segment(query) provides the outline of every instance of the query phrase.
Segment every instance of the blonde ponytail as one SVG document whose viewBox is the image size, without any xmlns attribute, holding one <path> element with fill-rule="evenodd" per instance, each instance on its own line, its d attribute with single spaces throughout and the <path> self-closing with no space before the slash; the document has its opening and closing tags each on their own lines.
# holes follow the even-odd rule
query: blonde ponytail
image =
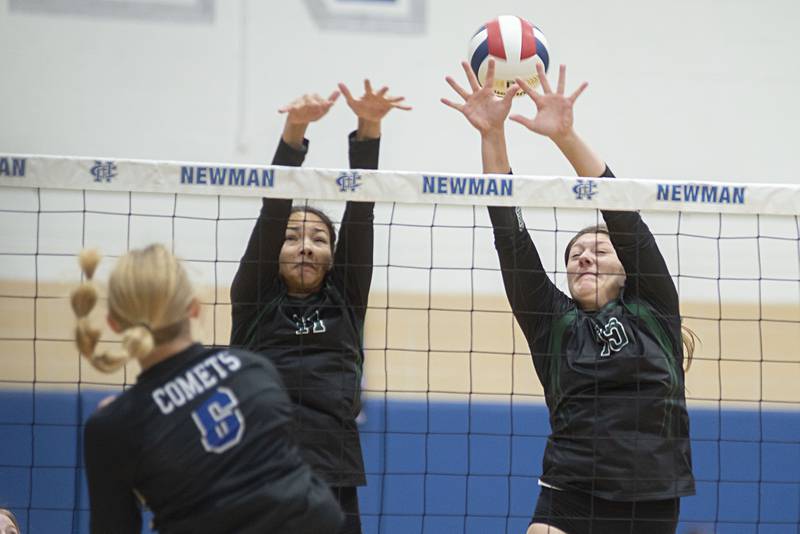
<svg viewBox="0 0 800 534">
<path fill-rule="evenodd" d="M 138 359 L 146 356 L 153 350 L 155 343 L 152 333 L 146 326 L 138 325 L 125 330 L 122 339 L 122 345 L 126 352 L 133 358 Z"/>
<path fill-rule="evenodd" d="M 100 331 L 92 327 L 88 317 L 97 302 L 97 292 L 92 278 L 101 257 L 95 250 L 84 250 L 79 256 L 79 262 L 86 279 L 71 295 L 72 308 L 78 319 L 75 337 L 79 351 L 100 371 L 112 372 L 124 366 L 131 358 L 140 359 L 149 355 L 157 345 L 171 341 L 188 330 L 188 314 L 194 295 L 188 276 L 178 260 L 163 245 L 152 245 L 144 249 L 132 251 L 119 259 L 110 277 L 108 302 L 109 316 L 122 330 L 121 350 L 108 351 L 96 355 L 96 348 L 100 338 Z"/>
<path fill-rule="evenodd" d="M 99 370 L 110 373 L 124 366 L 129 358 L 128 353 L 121 351 L 110 351 L 100 354 L 96 354 L 96 348 L 101 336 L 101 331 L 93 327 L 88 316 L 95 306 L 98 299 L 96 287 L 92 279 L 98 265 L 102 257 L 95 249 L 86 249 L 81 252 L 78 259 L 82 271 L 85 277 L 85 281 L 71 293 L 71 306 L 78 319 L 75 334 L 76 344 L 81 354 L 88 359 L 93 366 Z"/>
</svg>

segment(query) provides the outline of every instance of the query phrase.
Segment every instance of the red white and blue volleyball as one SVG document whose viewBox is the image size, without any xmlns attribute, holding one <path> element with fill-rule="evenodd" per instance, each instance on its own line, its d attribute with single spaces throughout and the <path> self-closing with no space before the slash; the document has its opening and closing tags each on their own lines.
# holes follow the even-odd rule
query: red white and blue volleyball
<svg viewBox="0 0 800 534">
<path fill-rule="evenodd" d="M 496 65 L 494 91 L 499 96 L 505 95 L 507 88 L 514 83 L 515 78 L 523 78 L 534 88 L 540 85 L 535 64 L 541 63 L 547 73 L 550 60 L 547 41 L 540 29 L 525 19 L 512 15 L 502 15 L 489 21 L 476 32 L 470 41 L 468 59 L 482 86 L 485 80 L 489 59 L 494 59 Z M 525 93 L 518 92 L 518 96 Z"/>
</svg>

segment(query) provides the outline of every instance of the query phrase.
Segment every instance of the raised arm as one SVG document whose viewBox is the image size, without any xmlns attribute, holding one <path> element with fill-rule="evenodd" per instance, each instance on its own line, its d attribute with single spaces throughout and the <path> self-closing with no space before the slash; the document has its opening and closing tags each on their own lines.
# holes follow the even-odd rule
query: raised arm
<svg viewBox="0 0 800 534">
<path fill-rule="evenodd" d="M 495 243 L 501 269 L 505 291 L 512 310 L 526 338 L 531 342 L 544 332 L 542 325 L 552 317 L 556 299 L 564 297 L 546 273 L 537 250 L 525 226 L 521 213 L 518 209 L 507 207 L 489 207 L 489 213 L 493 228 Z"/>
<path fill-rule="evenodd" d="M 625 294 L 629 296 L 639 296 L 654 306 L 665 315 L 676 317 L 680 315 L 679 297 L 667 266 L 654 237 L 638 212 L 622 211 L 602 211 L 613 244 L 627 275 L 625 286 Z"/>
<path fill-rule="evenodd" d="M 341 224 L 338 242 L 335 253 L 334 264 L 335 275 L 339 278 L 343 286 L 348 303 L 355 308 L 362 318 L 365 316 L 373 269 L 374 231 L 373 227 L 374 213 L 374 203 L 349 201 L 346 205 Z M 349 136 L 349 159 L 351 169 L 377 169 L 380 142 L 379 138 L 359 140 L 355 132 Z"/>
<path fill-rule="evenodd" d="M 233 304 L 256 304 L 261 295 L 273 284 L 279 269 L 278 257 L 285 237 L 286 226 L 293 200 L 265 198 L 262 201 L 262 207 L 251 234 L 231 287 L 231 300 Z M 272 161 L 274 165 L 300 166 L 304 160 L 307 148 L 307 141 L 303 141 L 300 149 L 290 145 L 282 138 Z"/>
<path fill-rule="evenodd" d="M 546 330 L 541 328 L 541 321 L 551 316 L 556 296 L 561 294 L 546 274 L 537 251 L 523 221 L 520 210 L 508 207 L 488 207 L 505 289 L 512 311 L 530 343 Z M 504 124 L 511 107 L 511 101 L 518 88 L 511 86 L 502 100 L 495 96 L 492 90 L 495 66 L 494 62 L 490 61 L 484 86 L 480 86 L 468 63 L 461 63 L 470 85 L 470 90 L 463 88 L 450 76 L 445 80 L 463 100 L 463 104 L 442 99 L 443 103 L 461 112 L 481 135 L 483 173 L 504 174 L 511 173 L 506 145 Z"/>
<path fill-rule="evenodd" d="M 231 287 L 231 301 L 234 306 L 231 345 L 245 346 L 244 334 L 252 317 L 262 302 L 264 294 L 274 283 L 279 271 L 279 256 L 285 237 L 287 223 L 293 200 L 264 198 L 259 216 L 255 224 Z M 304 161 L 308 146 L 305 133 L 310 123 L 324 116 L 336 100 L 339 94 L 337 90 L 325 100 L 318 95 L 304 95 L 278 111 L 287 115 L 283 133 L 272 161 L 272 165 L 300 166 Z"/>
<path fill-rule="evenodd" d="M 374 239 L 373 221 L 374 202 L 352 202 L 347 203 L 342 220 L 339 238 L 334 259 L 334 272 L 343 285 L 347 301 L 363 319 L 365 315 L 372 276 Z M 374 92 L 369 80 L 364 81 L 364 95 L 359 98 L 354 97 L 346 85 L 339 83 L 339 88 L 350 107 L 358 118 L 358 129 L 349 135 L 349 161 L 351 169 L 378 169 L 382 119 L 393 109 L 410 110 L 411 108 L 401 103 L 405 97 L 388 97 L 388 88 L 384 87 Z"/>
<path fill-rule="evenodd" d="M 602 211 L 613 244 L 627 275 L 625 289 L 627 297 L 637 295 L 655 306 L 664 313 L 677 316 L 679 312 L 678 295 L 663 257 L 658 248 L 654 237 L 638 213 L 634 211 Z M 575 131 L 573 110 L 575 102 L 588 85 L 585 81 L 569 96 L 565 96 L 566 76 L 566 66 L 560 65 L 558 84 L 554 92 L 540 64 L 538 70 L 543 93 L 537 93 L 523 80 L 517 80 L 518 85 L 528 94 L 536 106 L 537 112 L 533 119 L 514 114 L 511 119 L 525 126 L 532 131 L 548 137 L 554 142 L 580 176 L 587 177 L 614 178 L 613 174 L 604 161 Z"/>
<path fill-rule="evenodd" d="M 85 430 L 84 450 L 90 505 L 90 533 L 95 534 L 106 534 L 110 532 L 122 534 L 140 534 L 142 526 L 141 514 L 130 485 L 124 480 L 125 476 L 122 471 L 135 460 L 125 455 L 119 448 L 116 433 L 111 431 L 105 422 L 95 416 L 88 421 Z"/>
</svg>

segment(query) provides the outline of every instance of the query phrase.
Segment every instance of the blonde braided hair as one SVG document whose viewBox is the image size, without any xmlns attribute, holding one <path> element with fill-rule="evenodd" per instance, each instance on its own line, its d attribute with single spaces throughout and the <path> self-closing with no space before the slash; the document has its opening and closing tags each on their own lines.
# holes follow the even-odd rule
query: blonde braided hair
<svg viewBox="0 0 800 534">
<path fill-rule="evenodd" d="M 71 306 L 78 320 L 75 332 L 76 344 L 81 354 L 88 359 L 95 368 L 106 373 L 113 372 L 125 365 L 131 358 L 140 359 L 149 355 L 156 346 L 174 339 L 188 328 L 189 309 L 194 297 L 194 292 L 186 272 L 179 260 L 162 245 L 155 244 L 142 249 L 134 250 L 120 258 L 110 276 L 108 286 L 108 315 L 122 330 L 122 348 L 97 354 L 96 348 L 101 336 L 100 330 L 92 326 L 88 316 L 97 302 L 97 291 L 93 277 L 102 256 L 94 249 L 83 250 L 79 256 L 79 263 L 86 280 L 71 294 Z"/>
</svg>

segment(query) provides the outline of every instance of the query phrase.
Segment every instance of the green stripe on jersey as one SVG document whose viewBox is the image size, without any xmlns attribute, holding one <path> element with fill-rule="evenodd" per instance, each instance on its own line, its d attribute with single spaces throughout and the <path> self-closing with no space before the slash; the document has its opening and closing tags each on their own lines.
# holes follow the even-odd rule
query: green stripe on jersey
<svg viewBox="0 0 800 534">
<path fill-rule="evenodd" d="M 624 303 L 627 310 L 635 316 L 643 321 L 647 327 L 655 336 L 657 342 L 662 350 L 662 354 L 665 359 L 670 378 L 670 385 L 668 394 L 667 407 L 662 425 L 667 431 L 667 437 L 671 437 L 671 422 L 673 405 L 677 404 L 681 391 L 677 368 L 677 360 L 673 352 L 673 346 L 671 338 L 657 319 L 650 308 L 647 304 L 636 302 L 638 303 Z"/>
</svg>

